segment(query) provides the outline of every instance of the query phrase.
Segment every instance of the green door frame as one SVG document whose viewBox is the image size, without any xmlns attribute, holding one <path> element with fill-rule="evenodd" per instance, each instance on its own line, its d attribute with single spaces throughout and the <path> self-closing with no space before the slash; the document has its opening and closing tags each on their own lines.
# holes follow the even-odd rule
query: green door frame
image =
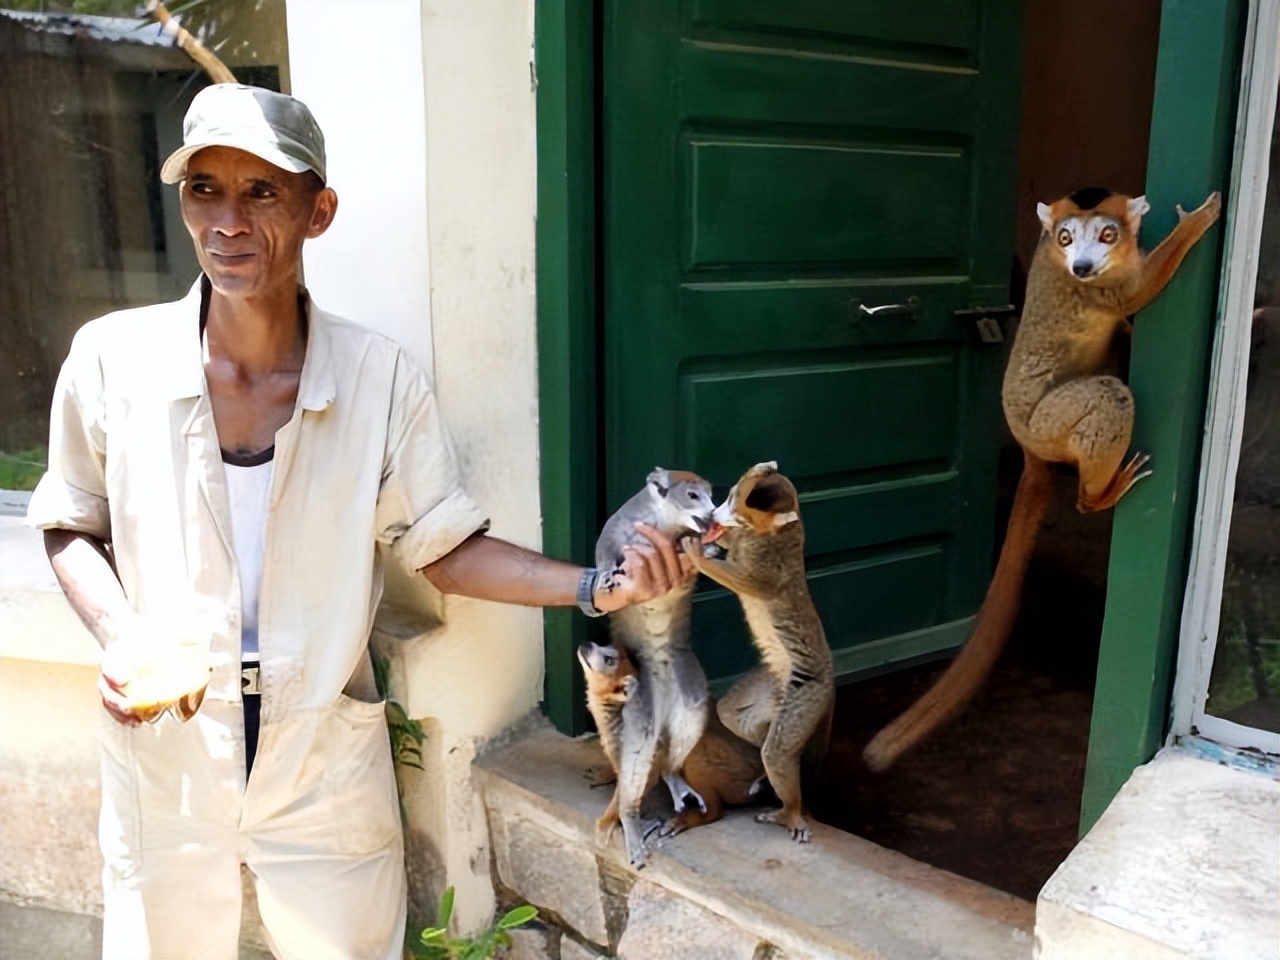
<svg viewBox="0 0 1280 960">
<path fill-rule="evenodd" d="M 588 563 L 593 554 L 600 506 L 598 451 L 596 278 L 597 274 L 596 210 L 594 14 L 592 0 L 536 0 L 535 13 L 537 204 L 536 243 L 540 461 L 544 550 L 551 555 Z M 573 735 L 587 729 L 586 711 L 574 661 L 574 648 L 588 637 L 588 623 L 577 610 L 549 609 L 544 612 L 545 710 L 559 730 Z"/>
<path fill-rule="evenodd" d="M 1149 760 L 1163 743 L 1169 726 L 1171 684 L 1189 560 L 1190 530 L 1195 510 L 1224 228 L 1221 224 L 1193 250 L 1163 294 L 1135 319 L 1129 379 L 1138 412 L 1132 447 L 1150 452 L 1153 474 L 1124 498 L 1115 511 L 1106 602 L 1081 813 L 1081 835 L 1088 831 L 1135 768 Z M 1174 205 L 1196 206 L 1210 191 L 1228 187 L 1247 0 L 1163 0 L 1146 187 L 1152 210 L 1143 225 L 1143 246 L 1150 250 L 1176 223 Z"/>
<path fill-rule="evenodd" d="M 1222 235 L 1220 227 L 1194 250 L 1161 298 L 1136 320 L 1130 377 L 1139 412 L 1133 445 L 1151 452 L 1155 474 L 1134 489 L 1116 511 L 1110 573 L 1081 820 L 1082 832 L 1092 825 L 1134 768 L 1150 759 L 1165 737 L 1204 418 Z M 541 478 L 544 549 L 554 555 L 585 562 L 592 554 L 601 502 L 598 462 L 597 363 L 597 225 L 595 7 L 591 0 L 536 0 L 535 53 L 537 80 L 537 263 Z M 1175 203 L 1193 204 L 1227 183 L 1247 0 L 1164 0 L 1147 180 L 1152 211 L 1143 228 L 1148 248 L 1173 226 Z M 588 727 L 572 651 L 589 635 L 588 623 L 575 611 L 549 610 L 545 614 L 545 711 L 560 730 L 577 734 Z"/>
</svg>

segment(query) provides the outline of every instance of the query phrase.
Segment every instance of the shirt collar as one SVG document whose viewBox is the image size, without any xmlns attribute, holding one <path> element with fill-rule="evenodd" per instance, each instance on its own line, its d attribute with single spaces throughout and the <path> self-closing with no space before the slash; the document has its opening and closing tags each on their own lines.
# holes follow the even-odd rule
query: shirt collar
<svg viewBox="0 0 1280 960">
<path fill-rule="evenodd" d="M 300 287 L 300 293 L 307 316 L 308 339 L 303 369 L 299 386 L 298 402 L 302 409 L 314 411 L 323 410 L 332 404 L 336 397 L 336 379 L 333 362 L 333 348 L 329 315 L 315 305 L 305 287 Z"/>
<path fill-rule="evenodd" d="M 200 333 L 200 323 L 204 303 L 209 291 L 209 282 L 202 273 L 186 297 L 173 305 L 180 315 L 172 330 L 180 339 L 171 355 L 180 358 L 171 369 L 170 399 L 176 400 L 202 396 L 207 393 Z M 336 396 L 336 380 L 333 363 L 333 346 L 329 328 L 330 316 L 315 306 L 308 291 L 302 286 L 299 293 L 307 313 L 308 337 L 298 394 L 298 403 L 304 410 L 319 411 L 332 404 Z"/>
<path fill-rule="evenodd" d="M 159 336 L 177 336 L 177 342 L 172 344 L 170 351 L 158 352 L 158 356 L 175 358 L 173 363 L 164 374 L 171 381 L 168 391 L 169 399 L 176 400 L 202 396 L 206 393 L 200 334 L 200 317 L 205 277 L 201 275 L 183 299 L 171 305 L 176 314 L 173 323 L 164 325 L 159 332 Z"/>
</svg>

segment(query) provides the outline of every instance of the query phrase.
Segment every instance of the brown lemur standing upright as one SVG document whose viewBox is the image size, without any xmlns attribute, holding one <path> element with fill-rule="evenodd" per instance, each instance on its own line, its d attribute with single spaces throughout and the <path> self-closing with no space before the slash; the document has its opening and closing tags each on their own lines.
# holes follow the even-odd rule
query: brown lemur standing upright
<svg viewBox="0 0 1280 960">
<path fill-rule="evenodd" d="M 705 812 L 705 801 L 680 777 L 681 766 L 703 733 L 709 711 L 707 680 L 691 644 L 693 579 L 656 598 L 609 614 L 611 639 L 635 661 L 641 695 L 629 697 L 621 706 L 625 745 L 616 760 L 617 785 L 615 799 L 631 864 L 639 868 L 646 862 L 639 818 L 641 799 L 659 774 L 668 785 L 677 814 L 691 801 Z M 637 522 L 647 523 L 675 541 L 688 534 L 701 535 L 709 526 L 714 506 L 711 485 L 693 473 L 656 468 L 647 476 L 645 485 L 608 519 L 596 543 L 595 561 L 606 590 L 621 563 L 624 547 L 648 543 L 634 527 Z"/>
<path fill-rule="evenodd" d="M 1141 218 L 1151 208 L 1144 197 L 1131 198 L 1102 188 L 1088 188 L 1036 209 L 1044 228 L 1029 272 L 1025 305 L 1004 376 L 1002 398 L 1006 421 L 1025 458 L 998 564 L 969 641 L 933 687 L 865 747 L 864 760 L 872 770 L 882 770 L 954 716 L 972 699 L 992 669 L 1014 626 L 1022 587 L 1038 531 L 1050 499 L 1053 462 L 1076 465 L 1079 475 L 1077 506 L 1082 513 L 1110 508 L 1143 476 L 1148 455 L 1137 452 L 1125 463 L 1134 421 L 1134 398 L 1124 382 L 1105 373 L 1114 336 L 1129 331 L 1129 317 L 1144 308 L 1163 290 L 1191 248 L 1218 218 L 1222 201 L 1215 191 L 1190 215 L 1177 207 L 1179 223 L 1149 255 L 1136 245 Z"/>
<path fill-rule="evenodd" d="M 801 794 L 801 766 L 817 766 L 829 740 L 835 690 L 833 661 L 822 624 L 809 594 L 804 563 L 804 534 L 797 491 L 772 461 L 755 465 L 740 478 L 714 516 L 716 526 L 703 543 L 715 542 L 727 550 L 726 559 L 711 559 L 697 549 L 687 549 L 698 570 L 739 597 L 754 644 L 761 655 L 762 665 L 738 681 L 717 705 L 717 715 L 729 731 L 760 748 L 765 773 L 783 808 L 758 815 L 756 821 L 780 823 L 800 842 L 808 842 L 811 833 L 805 820 Z"/>
</svg>

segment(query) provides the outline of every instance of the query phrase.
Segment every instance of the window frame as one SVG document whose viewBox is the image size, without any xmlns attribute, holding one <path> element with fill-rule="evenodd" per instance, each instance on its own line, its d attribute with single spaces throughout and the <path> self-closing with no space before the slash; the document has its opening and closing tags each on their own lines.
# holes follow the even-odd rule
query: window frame
<svg viewBox="0 0 1280 960">
<path fill-rule="evenodd" d="M 1280 70 L 1280 4 L 1250 0 L 1237 122 L 1218 313 L 1220 321 L 1215 330 L 1192 546 L 1180 628 L 1169 740 L 1202 752 L 1232 759 L 1244 765 L 1280 769 L 1280 734 L 1244 726 L 1204 712 L 1218 636 L 1228 539 L 1243 429 L 1246 380 L 1250 346 L 1250 323 L 1261 244 L 1261 233 Z"/>
</svg>

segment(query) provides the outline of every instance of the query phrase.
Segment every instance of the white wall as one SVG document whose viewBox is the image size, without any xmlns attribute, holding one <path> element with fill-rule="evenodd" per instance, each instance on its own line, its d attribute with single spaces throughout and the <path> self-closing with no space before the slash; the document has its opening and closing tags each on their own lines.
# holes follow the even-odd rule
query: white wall
<svg viewBox="0 0 1280 960">
<path fill-rule="evenodd" d="M 426 217 L 426 141 L 419 3 L 398 0 L 286 0 L 291 92 L 308 104 L 325 134 L 329 183 L 339 194 L 339 211 L 328 234 L 307 244 L 304 250 L 306 281 L 317 302 L 328 310 L 369 325 L 397 339 L 429 366 L 432 362 Z"/>
<path fill-rule="evenodd" d="M 306 279 L 319 303 L 399 339 L 432 366 L 443 417 L 452 435 L 466 488 L 491 517 L 493 534 L 536 549 L 541 541 L 539 478 L 534 260 L 535 122 L 530 60 L 533 41 L 532 0 L 424 0 L 420 3 L 377 0 L 287 0 L 292 92 L 311 106 L 326 133 L 331 183 L 341 196 L 338 216 L 331 232 L 306 248 Z M 541 614 L 535 610 L 448 597 L 441 627 L 431 630 L 432 603 L 421 593 L 389 581 L 388 598 L 419 609 L 421 630 L 383 620 L 382 639 L 416 635 L 412 640 L 392 640 L 395 693 L 430 732 L 426 753 L 430 791 L 409 788 L 410 880 L 424 872 L 413 850 L 430 849 L 429 879 L 457 887 L 456 916 L 464 929 L 488 922 L 493 908 L 485 814 L 471 781 L 470 762 L 480 744 L 532 711 L 541 697 L 543 668 Z"/>
</svg>

